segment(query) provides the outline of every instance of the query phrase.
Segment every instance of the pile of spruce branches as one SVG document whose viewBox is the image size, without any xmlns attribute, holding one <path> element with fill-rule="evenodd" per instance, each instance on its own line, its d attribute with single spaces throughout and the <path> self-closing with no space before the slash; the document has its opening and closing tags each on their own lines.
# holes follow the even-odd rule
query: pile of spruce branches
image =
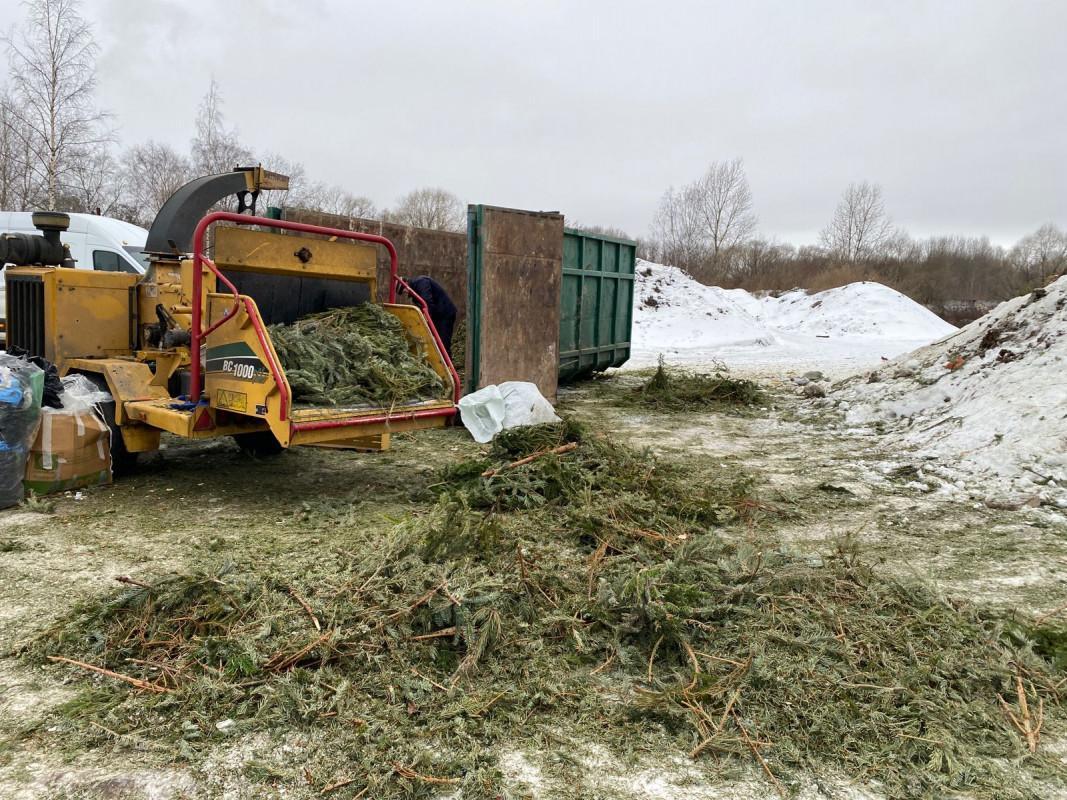
<svg viewBox="0 0 1067 800">
<path fill-rule="evenodd" d="M 419 345 L 406 332 L 398 318 L 373 302 L 356 306 L 335 309 L 301 318 L 291 325 L 271 325 L 269 332 L 296 401 L 313 405 L 393 407 L 407 403 L 443 398 L 445 384 L 430 365 Z"/>
</svg>

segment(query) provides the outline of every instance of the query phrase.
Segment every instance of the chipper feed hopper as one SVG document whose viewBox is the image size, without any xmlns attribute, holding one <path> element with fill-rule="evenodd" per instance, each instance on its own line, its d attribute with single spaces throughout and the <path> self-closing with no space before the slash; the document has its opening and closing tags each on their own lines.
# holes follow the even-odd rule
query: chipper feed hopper
<svg viewBox="0 0 1067 800">
<path fill-rule="evenodd" d="M 150 231 L 145 249 L 150 263 L 144 276 L 63 267 L 63 215 L 40 214 L 41 241 L 8 248 L 8 252 L 27 253 L 22 264 L 6 268 L 8 343 L 55 362 L 61 373 L 83 372 L 114 397 L 103 410 L 113 428 L 112 451 L 117 468 L 128 467 L 138 453 L 158 449 L 163 431 L 193 440 L 232 436 L 248 451 L 266 453 L 301 444 L 379 448 L 391 432 L 443 426 L 457 408 L 459 380 L 425 308 L 396 302 L 397 291 L 405 286 L 397 271 L 397 250 L 385 237 L 248 215 L 260 191 L 287 188 L 288 179 L 256 167 L 197 179 L 178 190 L 160 210 Z M 268 331 L 270 323 L 288 323 L 308 313 L 377 300 L 377 249 L 386 248 L 391 264 L 384 308 L 396 317 L 447 387 L 440 398 L 396 407 L 304 407 L 296 403 Z M 239 197 L 239 213 L 207 211 L 230 194 Z M 204 253 L 209 230 L 213 237 L 213 259 Z"/>
</svg>

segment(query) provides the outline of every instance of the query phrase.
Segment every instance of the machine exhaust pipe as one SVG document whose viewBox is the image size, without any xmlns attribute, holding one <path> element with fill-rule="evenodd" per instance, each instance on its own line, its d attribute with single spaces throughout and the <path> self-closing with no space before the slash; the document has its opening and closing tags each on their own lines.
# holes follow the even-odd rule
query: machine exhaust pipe
<svg viewBox="0 0 1067 800">
<path fill-rule="evenodd" d="M 55 265 L 73 268 L 75 264 L 67 246 L 61 242 L 61 233 L 69 229 L 70 219 L 68 213 L 40 211 L 32 214 L 32 221 L 35 227 L 41 231 L 41 235 L 18 233 L 8 233 L 0 234 L 0 264 L 12 264 L 16 266 L 50 266 Z"/>
</svg>

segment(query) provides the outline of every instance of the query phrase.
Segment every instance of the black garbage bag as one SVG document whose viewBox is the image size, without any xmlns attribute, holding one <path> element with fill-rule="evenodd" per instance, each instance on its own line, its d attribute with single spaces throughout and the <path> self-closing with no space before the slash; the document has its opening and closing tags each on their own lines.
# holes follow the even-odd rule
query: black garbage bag
<svg viewBox="0 0 1067 800">
<path fill-rule="evenodd" d="M 41 369 L 44 373 L 44 387 L 41 406 L 59 409 L 63 407 L 61 396 L 63 392 L 63 385 L 56 366 L 51 362 L 41 356 L 30 357 L 25 349 L 13 346 L 7 350 L 8 355 L 14 356 L 25 360 Z"/>
</svg>

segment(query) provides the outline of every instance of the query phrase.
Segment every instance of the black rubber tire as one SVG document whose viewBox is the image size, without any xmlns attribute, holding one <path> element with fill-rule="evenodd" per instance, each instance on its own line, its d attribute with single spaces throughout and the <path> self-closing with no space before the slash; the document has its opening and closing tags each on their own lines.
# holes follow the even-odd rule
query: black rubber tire
<svg viewBox="0 0 1067 800">
<path fill-rule="evenodd" d="M 258 431 L 249 433 L 236 434 L 232 437 L 242 452 L 254 458 L 272 457 L 281 454 L 284 449 L 271 431 Z"/>
<path fill-rule="evenodd" d="M 127 450 L 120 428 L 115 421 L 115 401 L 98 404 L 98 406 L 110 431 L 110 446 L 113 474 L 120 475 L 128 474 L 134 471 L 136 467 L 139 453 Z M 105 378 L 101 375 L 90 373 L 81 373 L 102 391 L 110 393 L 110 389 Z"/>
</svg>

